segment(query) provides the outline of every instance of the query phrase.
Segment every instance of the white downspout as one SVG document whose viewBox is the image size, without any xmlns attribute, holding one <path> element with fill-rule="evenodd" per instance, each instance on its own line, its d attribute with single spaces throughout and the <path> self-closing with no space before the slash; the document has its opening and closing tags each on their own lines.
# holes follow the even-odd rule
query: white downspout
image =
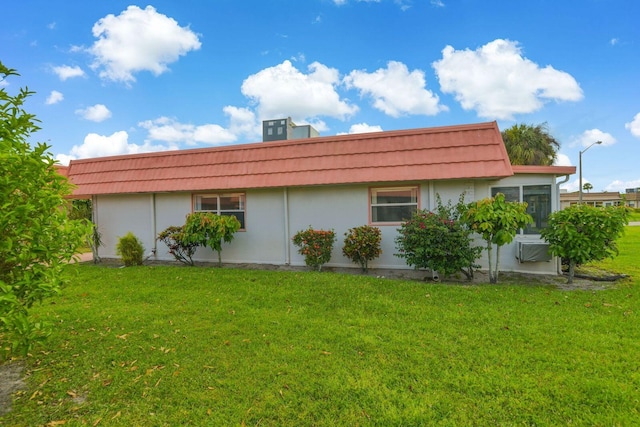
<svg viewBox="0 0 640 427">
<path fill-rule="evenodd" d="M 561 210 L 560 199 L 560 185 L 561 185 L 569 181 L 570 177 L 570 175 L 565 175 L 565 176 L 564 180 L 563 180 L 556 182 L 556 206 L 557 210 Z M 562 275 L 562 262 L 560 257 L 557 257 L 556 264 L 557 262 L 557 273 L 558 275 Z"/>
<path fill-rule="evenodd" d="M 290 235 L 289 214 L 288 189 L 285 187 L 283 191 L 284 215 L 284 234 L 285 256 L 285 265 L 291 265 Z"/>
<path fill-rule="evenodd" d="M 152 195 L 152 211 L 151 220 L 152 232 L 153 246 L 151 250 L 151 254 L 149 256 L 157 257 L 157 242 L 156 238 L 157 234 L 156 212 L 156 195 L 154 192 Z"/>
</svg>

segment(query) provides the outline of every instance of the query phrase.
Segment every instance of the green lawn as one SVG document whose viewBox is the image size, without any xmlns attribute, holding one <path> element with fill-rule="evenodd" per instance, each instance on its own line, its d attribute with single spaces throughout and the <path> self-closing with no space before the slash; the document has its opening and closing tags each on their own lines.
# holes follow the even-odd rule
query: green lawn
<svg viewBox="0 0 640 427">
<path fill-rule="evenodd" d="M 0 419 L 0 425 L 106 425 L 110 426 L 243 425 L 277 426 L 548 425 L 638 425 L 640 421 L 640 317 L 637 254 L 640 247 L 640 227 L 630 228 L 621 244 L 622 255 L 606 267 L 636 275 L 606 291 L 561 291 L 552 286 L 506 283 L 470 286 L 389 280 L 331 273 L 254 271 L 228 269 L 151 266 L 122 269 L 82 264 L 64 294 L 37 307 L 37 314 L 56 323 L 48 343 L 27 359 L 27 389 L 14 398 L 13 411 Z"/>
</svg>

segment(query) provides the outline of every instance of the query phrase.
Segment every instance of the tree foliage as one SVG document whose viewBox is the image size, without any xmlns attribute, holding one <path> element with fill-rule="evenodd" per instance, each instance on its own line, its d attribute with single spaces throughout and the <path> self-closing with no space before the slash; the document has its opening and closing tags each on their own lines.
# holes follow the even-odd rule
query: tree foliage
<svg viewBox="0 0 640 427">
<path fill-rule="evenodd" d="M 588 192 L 593 189 L 593 185 L 592 184 L 587 182 L 583 184 L 583 191 L 587 191 Z"/>
<path fill-rule="evenodd" d="M 465 214 L 465 219 L 473 230 L 482 236 L 485 242 L 488 255 L 490 283 L 497 283 L 498 279 L 500 248 L 513 240 L 520 229 L 533 222 L 533 218 L 526 213 L 527 203 L 505 201 L 505 195 L 499 192 L 495 197 L 487 198 L 470 203 Z M 493 267 L 493 245 L 496 245 L 496 256 L 495 267 Z"/>
<path fill-rule="evenodd" d="M 616 240 L 624 233 L 624 225 L 628 224 L 629 209 L 623 206 L 602 208 L 578 204 L 553 213 L 549 216 L 547 228 L 541 230 L 541 235 L 550 245 L 550 252 L 569 261 L 569 272 L 568 283 L 572 283 L 576 266 L 591 261 L 601 260 L 608 257 L 614 257 L 618 252 Z"/>
<path fill-rule="evenodd" d="M 546 123 L 535 125 L 517 124 L 502 132 L 502 136 L 510 161 L 512 165 L 537 165 L 548 166 L 553 165 L 560 147 L 559 142 L 550 134 Z"/>
<path fill-rule="evenodd" d="M 461 217 L 466 209 L 463 194 L 455 208 L 449 201 L 447 205 L 443 205 L 438 194 L 437 199 L 437 208 L 435 212 L 430 212 L 426 210 L 417 211 L 411 219 L 402 224 L 396 239 L 397 256 L 405 259 L 407 264 L 419 268 L 424 268 L 440 273 L 446 277 L 454 273 L 463 272 L 468 279 L 472 279 L 474 270 L 479 267 L 476 262 L 480 255 L 482 249 L 472 245 L 471 231 Z"/>
<path fill-rule="evenodd" d="M 309 226 L 309 229 L 298 231 L 292 238 L 293 243 L 299 248 L 298 251 L 300 254 L 305 256 L 305 264 L 320 272 L 323 265 L 330 261 L 332 253 L 333 245 L 336 239 L 334 230 L 316 230 Z"/>
<path fill-rule="evenodd" d="M 3 233 L 0 237 L 0 353 L 12 352 L 26 354 L 33 342 L 46 336 L 46 328 L 29 316 L 29 309 L 34 303 L 59 292 L 64 281 L 63 268 L 73 257 L 85 241 L 90 229 L 87 220 L 73 220 L 68 217 L 67 201 L 65 197 L 73 191 L 67 179 L 56 171 L 55 162 L 46 144 L 40 143 L 33 146 L 27 141 L 39 128 L 35 116 L 26 112 L 23 107 L 26 100 L 32 93 L 26 87 L 13 96 L 0 84 L 0 229 Z M 0 82 L 11 76 L 17 76 L 17 72 L 0 64 Z"/>
<path fill-rule="evenodd" d="M 195 244 L 208 247 L 217 252 L 218 256 L 218 266 L 222 265 L 221 253 L 223 243 L 230 243 L 233 239 L 236 232 L 240 229 L 241 225 L 239 221 L 235 216 L 225 215 L 219 215 L 209 212 L 196 212 L 188 215 L 184 227 L 184 244 Z"/>
<path fill-rule="evenodd" d="M 353 262 L 359 264 L 365 273 L 368 269 L 368 262 L 378 257 L 382 253 L 381 244 L 381 232 L 379 228 L 365 225 L 349 229 L 345 236 L 344 245 L 342 251 L 344 256 L 348 258 Z"/>
</svg>

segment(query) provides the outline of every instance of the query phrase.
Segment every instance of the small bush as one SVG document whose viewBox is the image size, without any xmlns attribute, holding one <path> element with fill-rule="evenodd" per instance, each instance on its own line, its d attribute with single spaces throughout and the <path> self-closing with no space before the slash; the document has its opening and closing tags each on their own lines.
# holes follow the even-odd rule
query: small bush
<svg viewBox="0 0 640 427">
<path fill-rule="evenodd" d="M 481 248 L 473 246 L 472 232 L 461 218 L 465 208 L 464 201 L 464 194 L 462 194 L 458 203 L 454 208 L 450 202 L 444 206 L 438 194 L 436 212 L 430 212 L 426 210 L 418 211 L 398 229 L 399 234 L 396 240 L 397 256 L 405 259 L 407 264 L 419 268 L 425 268 L 439 273 L 446 277 L 451 274 L 461 272 L 470 280 L 473 278 L 474 270 L 480 267 L 475 262 L 480 256 Z"/>
<path fill-rule="evenodd" d="M 381 246 L 381 232 L 379 228 L 366 225 L 349 229 L 345 235 L 344 246 L 342 250 L 343 254 L 353 262 L 359 264 L 365 273 L 368 269 L 368 262 L 378 257 L 382 253 Z"/>
<path fill-rule="evenodd" d="M 294 244 L 299 247 L 298 252 L 305 256 L 305 264 L 321 272 L 322 265 L 328 262 L 331 258 L 331 254 L 335 240 L 336 240 L 334 230 L 315 230 L 310 227 L 306 230 L 300 231 L 292 238 Z"/>
<path fill-rule="evenodd" d="M 194 263 L 192 258 L 198 246 L 198 243 L 192 242 L 187 242 L 183 226 L 170 226 L 159 234 L 157 239 L 163 242 L 169 249 L 169 253 L 173 255 L 176 260 L 193 267 Z"/>
<path fill-rule="evenodd" d="M 126 267 L 144 264 L 143 261 L 144 248 L 141 241 L 131 232 L 129 232 L 124 236 L 119 238 L 116 248 L 116 254 L 120 255 Z"/>
</svg>

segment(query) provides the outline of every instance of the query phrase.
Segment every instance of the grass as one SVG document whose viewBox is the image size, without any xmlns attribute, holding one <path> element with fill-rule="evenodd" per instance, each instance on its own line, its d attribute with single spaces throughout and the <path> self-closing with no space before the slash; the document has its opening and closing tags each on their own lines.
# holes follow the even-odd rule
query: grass
<svg viewBox="0 0 640 427">
<path fill-rule="evenodd" d="M 640 227 L 630 228 L 620 246 L 622 253 L 616 260 L 601 265 L 636 276 L 605 291 L 561 291 L 552 286 L 511 283 L 475 286 L 435 284 L 326 273 L 306 273 L 156 266 L 121 269 L 82 264 L 61 296 L 36 308 L 37 315 L 56 322 L 52 337 L 26 361 L 28 389 L 15 395 L 12 411 L 0 419 L 0 425 L 90 425 L 129 426 L 219 425 L 304 426 L 516 425 L 636 425 L 640 420 L 640 348 L 638 268 L 635 255 L 640 247 Z"/>
</svg>

